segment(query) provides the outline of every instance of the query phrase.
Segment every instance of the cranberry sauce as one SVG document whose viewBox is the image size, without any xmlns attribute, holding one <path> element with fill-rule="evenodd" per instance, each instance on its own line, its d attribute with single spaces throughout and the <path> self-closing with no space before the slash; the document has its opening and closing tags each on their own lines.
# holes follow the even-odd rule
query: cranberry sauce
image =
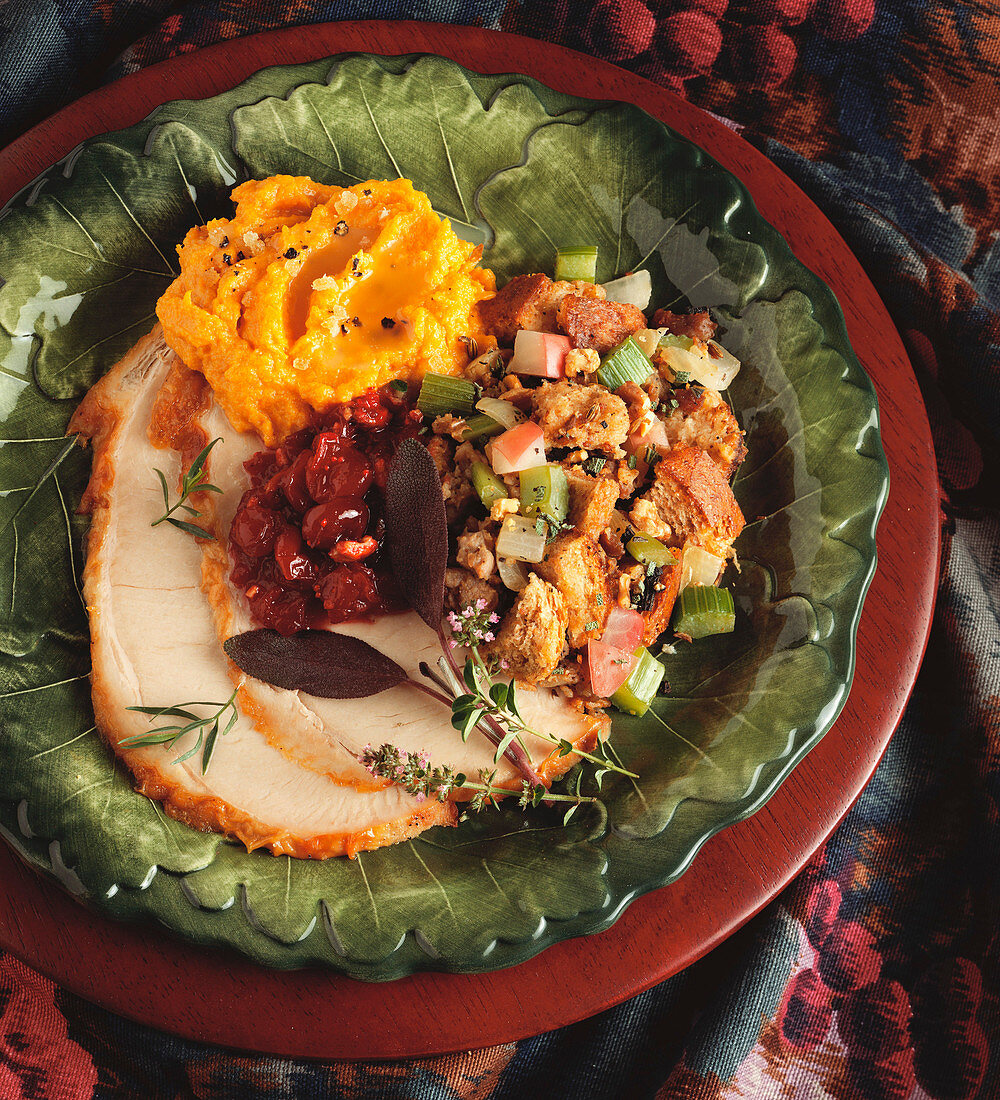
<svg viewBox="0 0 1000 1100">
<path fill-rule="evenodd" d="M 246 593 L 255 622 L 284 634 L 401 609 L 384 551 L 383 492 L 392 456 L 401 441 L 418 433 L 423 418 L 391 384 L 326 411 L 319 427 L 293 433 L 275 449 L 262 450 L 243 463 L 252 483 L 236 510 L 229 536 L 232 582 Z"/>
</svg>

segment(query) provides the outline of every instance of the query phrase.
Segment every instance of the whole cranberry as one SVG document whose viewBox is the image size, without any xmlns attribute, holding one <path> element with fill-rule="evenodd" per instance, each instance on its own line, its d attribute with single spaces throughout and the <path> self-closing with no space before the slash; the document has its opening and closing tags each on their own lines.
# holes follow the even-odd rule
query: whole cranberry
<svg viewBox="0 0 1000 1100">
<path fill-rule="evenodd" d="M 372 464 L 367 457 L 353 446 L 340 444 L 335 447 L 325 444 L 313 450 L 305 470 L 306 485 L 314 501 L 322 504 L 344 496 L 363 497 L 371 485 L 373 474 Z"/>
<path fill-rule="evenodd" d="M 320 579 L 320 571 L 317 565 L 305 551 L 301 534 L 290 525 L 277 537 L 274 548 L 274 557 L 283 578 L 288 582 L 306 585 L 306 591 L 312 592 L 312 585 Z"/>
<path fill-rule="evenodd" d="M 273 452 L 265 449 L 255 453 L 243 463 L 244 468 L 250 476 L 252 485 L 255 489 L 271 478 L 277 469 Z"/>
<path fill-rule="evenodd" d="M 286 467 L 292 464 L 299 454 L 310 447 L 314 433 L 308 429 L 303 429 L 288 436 L 276 449 L 274 455 L 276 464 L 280 467 Z"/>
<path fill-rule="evenodd" d="M 290 506 L 299 513 L 303 513 L 313 506 L 314 500 L 308 488 L 307 477 L 307 467 L 312 455 L 310 450 L 302 450 L 288 468 L 279 475 L 281 489 Z"/>
<path fill-rule="evenodd" d="M 283 526 L 281 514 L 263 505 L 253 491 L 248 491 L 243 497 L 234 517 L 230 532 L 231 541 L 250 558 L 260 558 L 270 553 Z"/>
<path fill-rule="evenodd" d="M 380 600 L 374 572 L 362 564 L 341 564 L 332 569 L 316 586 L 316 594 L 322 601 L 331 622 L 341 622 L 357 616 L 380 605 Z"/>
<path fill-rule="evenodd" d="M 310 623 L 309 598 L 297 592 L 285 590 L 275 586 L 260 591 L 249 600 L 252 614 L 256 620 L 264 626 L 271 628 L 286 636 L 306 628 Z"/>
<path fill-rule="evenodd" d="M 370 429 L 379 429 L 385 427 L 389 422 L 391 415 L 389 410 L 382 404 L 378 392 L 371 392 L 362 395 L 353 401 L 351 407 L 354 421 L 363 427 Z"/>
<path fill-rule="evenodd" d="M 363 536 L 369 520 L 369 510 L 361 498 L 354 496 L 340 496 L 313 507 L 304 515 L 302 527 L 303 538 L 310 547 L 329 550 L 340 538 L 359 539 Z"/>
</svg>

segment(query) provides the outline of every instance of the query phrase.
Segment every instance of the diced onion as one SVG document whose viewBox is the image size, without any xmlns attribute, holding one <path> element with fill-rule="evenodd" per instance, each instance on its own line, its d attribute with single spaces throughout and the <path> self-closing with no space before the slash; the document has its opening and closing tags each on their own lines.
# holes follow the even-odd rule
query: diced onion
<svg viewBox="0 0 1000 1100">
<path fill-rule="evenodd" d="M 706 347 L 703 352 L 698 344 L 686 339 L 668 335 L 664 337 L 659 346 L 659 358 L 666 363 L 675 376 L 680 375 L 681 381 L 692 381 L 712 389 L 721 391 L 728 388 L 739 371 L 741 364 L 736 358 L 714 341 L 709 342 L 720 357 L 714 359 Z M 680 346 L 682 341 L 691 347 Z"/>
<path fill-rule="evenodd" d="M 535 521 L 518 516 L 510 516 L 503 521 L 496 543 L 496 553 L 498 558 L 513 558 L 520 561 L 538 563 L 543 560 L 546 543 L 545 536 L 535 531 Z"/>
<path fill-rule="evenodd" d="M 652 292 L 651 279 L 648 270 L 643 269 L 604 284 L 607 300 L 623 304 L 629 304 L 643 310 L 648 306 Z"/>
<path fill-rule="evenodd" d="M 630 526 L 626 516 L 618 509 L 614 508 L 611 513 L 609 520 L 609 525 L 613 530 L 614 534 L 620 535 Z"/>
<path fill-rule="evenodd" d="M 508 589 L 518 592 L 523 590 L 529 582 L 529 576 L 528 571 L 523 562 L 513 558 L 497 557 L 497 567 L 501 580 Z"/>
<path fill-rule="evenodd" d="M 741 369 L 741 362 L 728 351 L 715 341 L 711 339 L 708 343 L 709 352 L 706 361 L 709 365 L 709 372 L 705 373 L 704 377 L 710 377 L 714 380 L 703 382 L 710 387 L 717 390 L 727 389 Z M 718 358 L 712 354 L 713 350 L 718 354 Z"/>
<path fill-rule="evenodd" d="M 655 329 L 642 329 L 632 334 L 633 338 L 638 345 L 646 357 L 651 359 L 655 351 L 656 351 L 663 336 L 668 331 L 664 328 L 659 328 Z"/>
<path fill-rule="evenodd" d="M 680 587 L 681 591 L 690 586 L 711 586 L 715 584 L 724 566 L 724 559 L 710 553 L 699 546 L 687 545 L 683 551 Z"/>
<path fill-rule="evenodd" d="M 525 417 L 511 402 L 495 398 L 483 398 L 476 403 L 477 409 L 488 415 L 508 429 L 512 428 Z"/>
</svg>

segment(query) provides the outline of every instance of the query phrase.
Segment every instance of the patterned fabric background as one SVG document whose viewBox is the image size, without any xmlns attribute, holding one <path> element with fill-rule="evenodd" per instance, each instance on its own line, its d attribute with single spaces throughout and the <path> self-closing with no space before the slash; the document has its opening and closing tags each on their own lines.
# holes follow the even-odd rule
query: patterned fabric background
<svg viewBox="0 0 1000 1100">
<path fill-rule="evenodd" d="M 935 438 L 946 516 L 943 570 L 931 642 L 912 702 L 881 766 L 843 824 L 793 885 L 736 937 L 681 975 L 598 1018 L 520 1043 L 459 1055 L 380 1065 L 298 1063 L 263 1057 L 239 1057 L 153 1032 L 86 1005 L 8 956 L 0 956 L 0 1099 L 89 1100 L 93 1097 L 440 1098 L 598 1098 L 839 1100 L 843 1098 L 964 1100 L 1000 1096 L 1000 954 L 997 949 L 1000 851 L 1000 558 L 998 554 L 1000 389 L 1000 7 L 995 0 L 636 0 L 477 0 L 282 0 L 0 0 L 0 141 L 5 141 L 101 82 L 198 46 L 276 26 L 341 19 L 410 18 L 482 25 L 558 42 L 619 63 L 728 118 L 807 191 L 837 226 L 872 277 L 905 340 L 925 398 Z"/>
</svg>

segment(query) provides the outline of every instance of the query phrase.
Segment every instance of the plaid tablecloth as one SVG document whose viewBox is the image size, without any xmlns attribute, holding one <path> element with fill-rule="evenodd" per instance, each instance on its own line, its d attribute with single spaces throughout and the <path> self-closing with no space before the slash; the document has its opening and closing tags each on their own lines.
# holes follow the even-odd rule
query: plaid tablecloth
<svg viewBox="0 0 1000 1100">
<path fill-rule="evenodd" d="M 271 27 L 341 19 L 420 19 L 482 25 L 558 42 L 620 64 L 725 117 L 807 191 L 846 238 L 885 300 L 912 358 L 933 427 L 947 520 L 939 599 L 928 652 L 911 703 L 878 771 L 842 825 L 789 889 L 731 941 L 679 976 L 594 1019 L 518 1043 L 456 1055 L 377 1065 L 307 1063 L 230 1054 L 133 1025 L 67 994 L 11 957 L 0 954 L 0 1100 L 89 1100 L 93 1097 L 440 1098 L 748 1098 L 752 1100 L 1000 1097 L 1000 974 L 998 968 L 1000 741 L 1000 508 L 1000 5 L 992 0 L 610 0 L 581 5 L 565 0 L 192 0 L 0 0 L 0 145 L 98 84 L 181 52 Z"/>
</svg>

